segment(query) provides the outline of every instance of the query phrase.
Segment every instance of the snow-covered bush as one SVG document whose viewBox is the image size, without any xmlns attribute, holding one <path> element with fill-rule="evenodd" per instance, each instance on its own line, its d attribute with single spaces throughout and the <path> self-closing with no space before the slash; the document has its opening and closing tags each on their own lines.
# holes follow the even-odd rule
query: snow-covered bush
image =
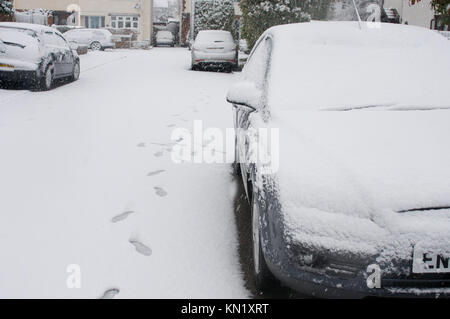
<svg viewBox="0 0 450 319">
<path fill-rule="evenodd" d="M 195 36 L 201 30 L 224 30 L 232 32 L 233 36 L 235 36 L 233 31 L 234 11 L 233 0 L 197 0 L 195 3 L 195 11 L 194 30 Z"/>
<path fill-rule="evenodd" d="M 331 3 L 329 12 L 328 16 L 328 20 L 345 21 L 357 21 L 357 15 L 352 0 L 333 0 Z M 382 0 L 355 0 L 355 3 L 362 21 L 366 21 L 371 13 L 370 9 L 368 12 L 369 5 L 377 4 L 381 10 L 382 4 Z"/>
<path fill-rule="evenodd" d="M 242 12 L 242 38 L 245 38 L 250 48 L 252 48 L 257 40 L 264 31 L 269 28 L 276 25 L 300 22 L 309 21 L 310 19 L 310 14 L 305 11 L 304 7 L 300 6 L 293 1 L 287 0 L 240 0 L 240 5 Z M 303 2 L 309 4 L 310 1 L 297 1 L 297 3 Z"/>
<path fill-rule="evenodd" d="M 12 2 L 10 1 L 4 0 L 0 0 L 0 14 L 5 14 L 9 15 L 13 13 L 13 11 Z"/>
<path fill-rule="evenodd" d="M 450 0 L 431 0 L 431 5 L 436 14 L 439 15 L 439 23 L 442 25 L 450 25 Z"/>
</svg>

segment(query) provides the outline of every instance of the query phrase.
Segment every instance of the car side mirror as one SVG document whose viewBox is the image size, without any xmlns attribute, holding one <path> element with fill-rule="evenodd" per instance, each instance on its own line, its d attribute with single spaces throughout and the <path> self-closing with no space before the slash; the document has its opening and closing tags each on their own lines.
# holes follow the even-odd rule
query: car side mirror
<svg viewBox="0 0 450 319">
<path fill-rule="evenodd" d="M 239 82 L 233 85 L 229 90 L 227 96 L 227 101 L 232 104 L 236 106 L 244 106 L 251 109 L 253 111 L 259 109 L 261 104 L 263 95 L 262 90 L 258 89 L 253 82 L 243 81 L 245 82 Z"/>
<path fill-rule="evenodd" d="M 72 40 L 73 41 L 69 41 L 69 45 L 72 50 L 77 50 L 78 48 L 78 44 L 77 42 Z"/>
</svg>

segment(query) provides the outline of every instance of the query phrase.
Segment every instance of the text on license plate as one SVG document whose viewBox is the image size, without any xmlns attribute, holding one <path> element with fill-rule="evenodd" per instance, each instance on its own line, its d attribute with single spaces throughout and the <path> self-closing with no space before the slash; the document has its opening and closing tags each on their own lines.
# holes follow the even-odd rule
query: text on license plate
<svg viewBox="0 0 450 319">
<path fill-rule="evenodd" d="M 412 273 L 446 273 L 450 272 L 450 252 L 445 252 L 429 250 L 419 247 L 415 247 L 413 257 L 413 266 Z"/>
</svg>

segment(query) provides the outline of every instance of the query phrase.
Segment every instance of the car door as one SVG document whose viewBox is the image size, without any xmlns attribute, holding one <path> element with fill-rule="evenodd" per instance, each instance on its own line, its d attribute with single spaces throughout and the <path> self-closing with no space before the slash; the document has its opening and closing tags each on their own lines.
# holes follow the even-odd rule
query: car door
<svg viewBox="0 0 450 319">
<path fill-rule="evenodd" d="M 254 150 L 251 149 L 251 143 L 250 139 L 252 135 L 256 133 L 256 129 L 251 126 L 250 116 L 252 112 L 258 112 L 261 117 L 267 106 L 262 106 L 262 109 L 252 111 L 249 107 L 236 105 L 234 112 L 235 127 L 237 132 L 236 137 L 237 141 L 236 158 L 241 167 L 241 171 L 245 189 L 248 195 L 247 183 L 244 182 L 252 179 L 254 156 Z M 267 90 L 269 70 L 270 68 L 270 57 L 272 49 L 272 41 L 271 37 L 267 36 L 259 40 L 251 54 L 243 72 L 243 80 L 254 83 L 256 87 L 266 94 Z"/>
<path fill-rule="evenodd" d="M 62 53 L 62 70 L 64 75 L 67 75 L 72 73 L 73 68 L 75 60 L 74 54 L 73 54 L 72 50 L 66 40 L 60 34 L 56 33 L 55 33 L 57 40 L 58 46 Z"/>
<path fill-rule="evenodd" d="M 87 30 L 73 30 L 70 36 L 73 39 L 78 43 L 84 45 L 90 45 L 89 38 L 89 34 L 88 36 L 89 31 Z"/>
<path fill-rule="evenodd" d="M 43 36 L 44 42 L 47 49 L 54 65 L 54 77 L 58 77 L 64 74 L 63 52 L 60 49 L 58 44 L 58 40 L 54 32 L 49 30 L 50 31 L 44 31 Z"/>
</svg>

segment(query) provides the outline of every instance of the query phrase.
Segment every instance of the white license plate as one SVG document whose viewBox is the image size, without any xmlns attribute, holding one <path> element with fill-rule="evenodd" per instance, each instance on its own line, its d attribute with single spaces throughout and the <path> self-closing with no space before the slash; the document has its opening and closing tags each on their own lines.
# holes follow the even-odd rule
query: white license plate
<svg viewBox="0 0 450 319">
<path fill-rule="evenodd" d="M 413 264 L 412 273 L 450 273 L 450 251 L 443 251 L 432 249 L 428 249 L 416 246 L 414 249 L 413 260 Z"/>
</svg>

